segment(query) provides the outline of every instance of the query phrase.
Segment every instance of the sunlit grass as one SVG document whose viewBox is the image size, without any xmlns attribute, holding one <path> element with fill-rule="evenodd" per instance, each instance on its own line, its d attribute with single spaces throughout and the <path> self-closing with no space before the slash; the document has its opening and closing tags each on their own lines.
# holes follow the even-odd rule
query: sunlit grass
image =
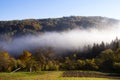
<svg viewBox="0 0 120 80">
<path fill-rule="evenodd" d="M 8 73 L 0 73 L 0 80 L 118 80 L 120 79 L 115 79 L 101 78 L 96 78 L 82 77 L 62 77 L 62 73 L 64 72 L 61 71 L 42 71 L 38 72 L 31 72 L 33 73 L 26 72 L 22 72 Z"/>
</svg>

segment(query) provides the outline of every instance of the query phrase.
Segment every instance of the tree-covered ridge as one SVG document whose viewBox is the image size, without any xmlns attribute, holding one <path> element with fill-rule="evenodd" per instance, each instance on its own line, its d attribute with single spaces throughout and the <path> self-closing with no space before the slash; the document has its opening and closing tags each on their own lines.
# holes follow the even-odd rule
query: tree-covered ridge
<svg viewBox="0 0 120 80">
<path fill-rule="evenodd" d="M 106 26 L 110 26 L 114 25 L 114 24 L 119 22 L 119 21 L 114 19 L 103 17 L 95 16 L 97 17 L 86 17 L 76 16 L 72 16 L 70 17 L 56 18 L 40 19 L 31 19 L 21 20 L 5 21 L 0 21 L 0 37 L 3 38 L 3 36 L 6 37 L 15 37 L 19 35 L 34 34 L 41 33 L 39 32 L 52 31 L 61 31 L 68 30 L 76 28 L 84 29 L 94 27 L 101 28 L 105 28 Z"/>
</svg>

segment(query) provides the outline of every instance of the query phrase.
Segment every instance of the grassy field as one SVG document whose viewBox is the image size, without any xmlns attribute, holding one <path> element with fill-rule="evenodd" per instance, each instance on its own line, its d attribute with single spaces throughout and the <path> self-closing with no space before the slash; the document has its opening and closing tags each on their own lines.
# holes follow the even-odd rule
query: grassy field
<svg viewBox="0 0 120 80">
<path fill-rule="evenodd" d="M 23 72 L 9 73 L 0 73 L 0 80 L 120 80 L 120 79 L 116 79 L 102 78 L 97 78 L 83 77 L 62 77 L 63 72 L 61 71 L 42 71 L 40 72 L 33 72 L 31 73 L 27 72 Z"/>
</svg>

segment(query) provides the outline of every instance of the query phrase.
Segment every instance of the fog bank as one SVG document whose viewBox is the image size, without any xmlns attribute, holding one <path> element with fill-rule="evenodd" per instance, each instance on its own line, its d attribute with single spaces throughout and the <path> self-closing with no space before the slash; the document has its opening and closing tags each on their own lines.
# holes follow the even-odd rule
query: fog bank
<svg viewBox="0 0 120 80">
<path fill-rule="evenodd" d="M 76 50 L 81 49 L 82 51 L 82 48 L 86 45 L 93 45 L 93 43 L 101 43 L 102 41 L 109 43 L 114 39 L 117 37 L 120 38 L 120 26 L 119 25 L 113 26 L 111 28 L 111 26 L 108 28 L 101 29 L 93 28 L 84 30 L 82 29 L 76 29 L 60 32 L 46 32 L 42 34 L 36 35 L 31 35 L 23 36 L 18 38 L 12 39 L 14 40 L 8 43 L 6 42 L 1 42 L 1 44 L 4 50 L 6 50 L 10 52 L 22 52 L 24 50 L 28 50 L 39 47 L 51 47 L 55 50 Z"/>
</svg>

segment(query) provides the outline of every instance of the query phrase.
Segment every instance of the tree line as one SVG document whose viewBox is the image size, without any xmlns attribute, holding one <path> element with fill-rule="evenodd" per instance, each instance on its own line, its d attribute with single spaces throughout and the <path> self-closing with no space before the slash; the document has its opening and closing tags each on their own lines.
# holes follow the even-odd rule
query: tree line
<svg viewBox="0 0 120 80">
<path fill-rule="evenodd" d="M 41 49 L 36 49 L 36 51 L 32 53 L 32 52 L 26 50 L 21 53 L 22 54 L 17 57 L 13 57 L 6 51 L 0 51 L 0 72 L 11 72 L 16 70 L 17 69 L 21 69 L 18 71 L 31 71 L 29 72 L 36 71 L 45 71 L 62 70 L 89 70 L 98 71 L 109 72 L 113 72 L 120 73 L 120 41 L 117 37 L 116 39 L 111 42 L 112 43 L 106 44 L 103 42 L 100 44 L 94 44 L 92 47 L 88 46 L 87 46 L 85 50 L 82 51 L 66 52 L 66 54 L 56 54 L 51 48 Z"/>
</svg>

